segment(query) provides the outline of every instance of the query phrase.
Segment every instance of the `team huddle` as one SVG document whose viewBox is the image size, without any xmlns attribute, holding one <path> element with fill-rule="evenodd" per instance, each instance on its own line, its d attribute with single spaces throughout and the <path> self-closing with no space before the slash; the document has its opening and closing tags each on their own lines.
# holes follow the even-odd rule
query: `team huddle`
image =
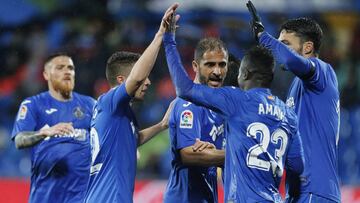
<svg viewBox="0 0 360 203">
<path fill-rule="evenodd" d="M 222 168 L 225 202 L 341 202 L 339 179 L 337 169 L 337 148 L 339 136 L 340 105 L 337 79 L 332 66 L 318 58 L 323 31 L 314 20 L 307 18 L 290 19 L 281 25 L 278 40 L 266 32 L 253 4 L 250 0 L 246 4 L 251 16 L 251 30 L 257 44 L 246 52 L 238 66 L 237 87 L 224 85 L 230 63 L 228 49 L 220 39 L 209 37 L 201 39 L 195 47 L 192 65 L 195 75 L 193 82 L 188 76 L 182 64 L 175 37 L 180 15 L 175 14 L 179 4 L 175 3 L 165 11 L 160 26 L 151 43 L 142 54 L 123 51 L 115 52 L 108 60 L 106 66 L 106 76 L 111 89 L 96 100 L 74 92 L 75 67 L 71 57 L 64 53 L 52 55 L 45 62 L 43 74 L 49 90 L 26 99 L 21 103 L 12 134 L 17 149 L 31 147 L 31 185 L 29 202 L 115 202 L 124 203 L 133 201 L 137 159 L 137 147 L 145 143 L 163 130 L 169 128 L 170 143 L 172 159 L 170 175 L 164 195 L 163 201 L 167 203 L 206 202 L 218 203 L 217 178 L 217 167 Z M 134 101 L 142 101 L 151 82 L 148 77 L 154 65 L 161 46 L 164 46 L 168 68 L 178 96 L 170 105 L 162 120 L 150 127 L 140 130 L 131 106 Z M 271 93 L 270 89 L 274 76 L 275 60 L 296 76 L 290 87 L 286 103 Z M 286 170 L 286 198 L 284 201 L 279 192 L 279 184 Z"/>
</svg>

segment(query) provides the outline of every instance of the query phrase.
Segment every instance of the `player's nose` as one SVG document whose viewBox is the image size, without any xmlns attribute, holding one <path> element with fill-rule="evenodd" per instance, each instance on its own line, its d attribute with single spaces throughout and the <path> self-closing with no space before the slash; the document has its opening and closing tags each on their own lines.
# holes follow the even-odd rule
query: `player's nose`
<svg viewBox="0 0 360 203">
<path fill-rule="evenodd" d="M 221 69 L 218 65 L 214 67 L 213 74 L 218 75 L 222 74 L 221 73 Z"/>
</svg>

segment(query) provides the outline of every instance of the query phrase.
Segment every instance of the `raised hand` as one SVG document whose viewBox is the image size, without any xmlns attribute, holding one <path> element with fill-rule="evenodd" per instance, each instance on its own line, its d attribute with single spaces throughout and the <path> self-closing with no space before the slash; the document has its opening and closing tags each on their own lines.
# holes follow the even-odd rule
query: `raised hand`
<svg viewBox="0 0 360 203">
<path fill-rule="evenodd" d="M 176 9 L 177 9 L 179 5 L 178 3 L 175 3 L 169 7 L 166 11 L 162 19 L 162 24 L 161 22 L 160 30 L 163 32 L 170 32 L 174 34 L 175 34 L 176 28 L 178 27 L 176 24 L 177 20 L 178 21 L 180 17 L 181 16 L 176 14 Z"/>
<path fill-rule="evenodd" d="M 258 42 L 259 40 L 259 34 L 263 32 L 264 32 L 265 29 L 258 14 L 257 13 L 256 9 L 252 2 L 249 0 L 246 5 L 252 17 L 252 19 L 250 23 L 251 28 L 254 35 L 255 40 Z"/>
</svg>

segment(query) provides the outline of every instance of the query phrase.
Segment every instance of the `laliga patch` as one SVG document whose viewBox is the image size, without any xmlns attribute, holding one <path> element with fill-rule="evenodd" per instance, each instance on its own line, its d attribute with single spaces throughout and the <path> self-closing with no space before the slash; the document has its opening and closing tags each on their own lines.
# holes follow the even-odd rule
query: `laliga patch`
<svg viewBox="0 0 360 203">
<path fill-rule="evenodd" d="M 186 110 L 181 113 L 180 122 L 180 128 L 189 128 L 189 129 L 193 127 L 193 114 L 190 110 Z"/>
<path fill-rule="evenodd" d="M 28 110 L 26 106 L 25 105 L 21 105 L 18 115 L 17 120 L 24 119 L 26 118 L 27 112 Z"/>
</svg>

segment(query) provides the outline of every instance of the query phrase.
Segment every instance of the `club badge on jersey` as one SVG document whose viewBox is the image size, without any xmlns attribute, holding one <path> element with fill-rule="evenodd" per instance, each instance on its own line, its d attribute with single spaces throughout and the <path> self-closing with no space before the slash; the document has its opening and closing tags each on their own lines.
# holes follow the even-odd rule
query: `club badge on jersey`
<svg viewBox="0 0 360 203">
<path fill-rule="evenodd" d="M 78 119 L 80 119 L 84 118 L 84 111 L 80 108 L 82 107 L 79 106 L 75 107 L 73 111 L 73 115 Z"/>
<path fill-rule="evenodd" d="M 181 114 L 180 121 L 180 128 L 186 128 L 191 129 L 193 126 L 193 115 L 192 111 L 188 110 L 184 110 Z"/>
</svg>

